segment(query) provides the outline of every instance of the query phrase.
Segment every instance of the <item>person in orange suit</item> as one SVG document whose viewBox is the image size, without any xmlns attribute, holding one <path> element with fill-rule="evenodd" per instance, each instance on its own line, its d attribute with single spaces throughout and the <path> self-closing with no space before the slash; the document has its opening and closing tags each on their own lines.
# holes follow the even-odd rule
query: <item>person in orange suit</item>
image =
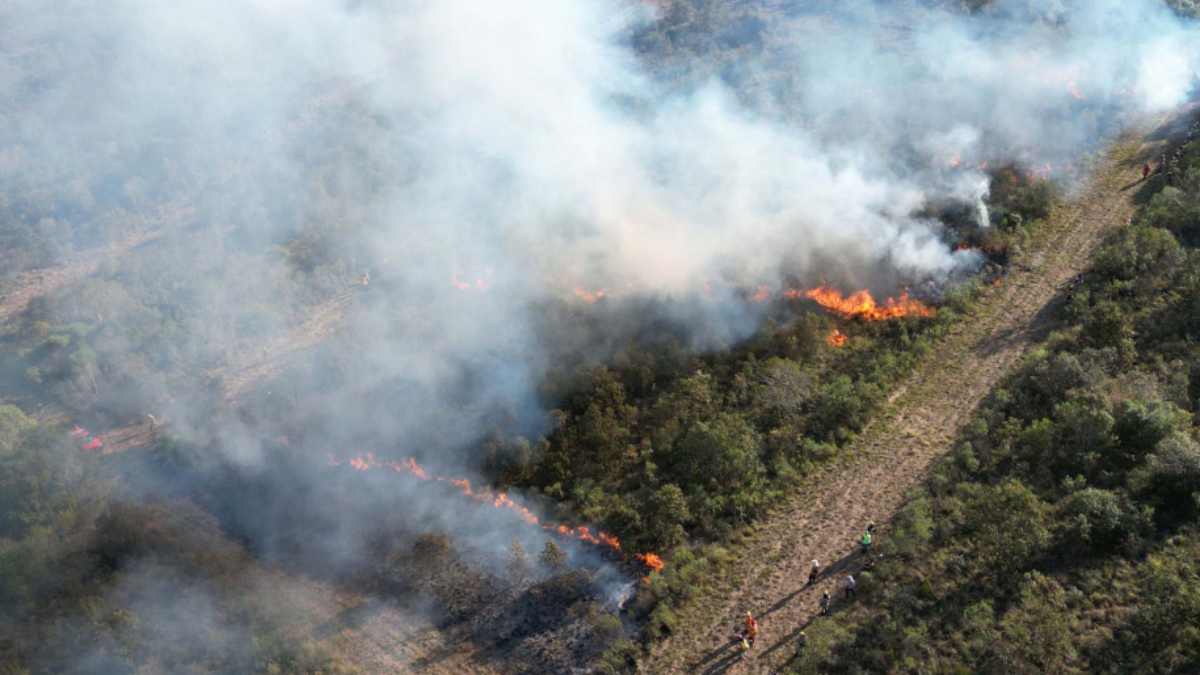
<svg viewBox="0 0 1200 675">
<path fill-rule="evenodd" d="M 752 615 L 750 611 L 747 611 L 745 621 L 745 637 L 752 647 L 757 637 L 758 629 L 758 624 L 756 620 Z"/>
</svg>

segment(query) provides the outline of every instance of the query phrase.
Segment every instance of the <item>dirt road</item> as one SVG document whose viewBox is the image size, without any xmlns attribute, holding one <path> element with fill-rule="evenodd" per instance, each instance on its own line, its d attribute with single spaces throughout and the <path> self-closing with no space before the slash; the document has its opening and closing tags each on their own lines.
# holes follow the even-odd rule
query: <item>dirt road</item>
<svg viewBox="0 0 1200 675">
<path fill-rule="evenodd" d="M 678 612 L 678 628 L 639 665 L 644 673 L 779 673 L 795 653 L 797 633 L 817 615 L 821 592 L 840 592 L 840 575 L 826 575 L 812 588 L 803 587 L 812 558 L 836 569 L 855 570 L 854 545 L 868 522 L 886 523 L 902 504 L 908 491 L 922 480 L 931 462 L 949 450 L 959 429 L 994 385 L 1016 364 L 1026 349 L 1052 326 L 1052 307 L 1066 284 L 1087 267 L 1089 259 L 1106 233 L 1126 223 L 1133 211 L 1142 160 L 1154 157 L 1167 121 L 1159 119 L 1121 137 L 1095 166 L 1089 182 L 1078 195 L 1056 208 L 1002 284 L 987 291 L 975 310 L 935 347 L 841 460 L 814 474 L 796 493 L 796 498 L 750 532 L 737 547 L 731 583 L 720 597 L 700 597 Z M 760 619 L 760 637 L 755 649 L 739 659 L 729 638 L 748 609 Z M 1152 127 L 1159 131 L 1142 138 Z"/>
<path fill-rule="evenodd" d="M 221 379 L 223 396 L 228 403 L 233 404 L 256 386 L 279 374 L 286 367 L 296 362 L 300 356 L 318 346 L 340 326 L 344 315 L 360 288 L 352 287 L 313 307 L 302 322 L 287 331 L 268 340 L 263 344 L 246 353 L 229 355 L 226 364 L 207 373 L 208 377 Z"/>
<path fill-rule="evenodd" d="M 161 232 L 157 230 L 141 230 L 122 239 L 102 247 L 77 253 L 59 265 L 27 271 L 18 275 L 12 285 L 14 290 L 0 298 L 0 324 L 23 311 L 33 299 L 43 296 L 93 274 L 103 262 L 116 259 L 131 249 L 161 236 Z"/>
</svg>

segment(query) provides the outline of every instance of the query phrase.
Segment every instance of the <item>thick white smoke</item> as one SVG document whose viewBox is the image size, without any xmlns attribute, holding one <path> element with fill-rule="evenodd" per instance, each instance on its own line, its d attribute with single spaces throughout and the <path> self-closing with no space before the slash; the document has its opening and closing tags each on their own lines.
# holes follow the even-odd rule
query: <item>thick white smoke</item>
<svg viewBox="0 0 1200 675">
<path fill-rule="evenodd" d="M 624 0 L 410 0 L 69 1 L 16 0 L 0 6 L 0 188 L 93 214 L 119 202 L 136 217 L 140 204 L 176 200 L 196 214 L 185 226 L 210 233 L 161 254 L 188 294 L 181 302 L 197 315 L 228 315 L 289 300 L 274 245 L 310 228 L 335 232 L 320 243 L 335 255 L 348 254 L 395 294 L 348 320 L 357 353 L 342 368 L 355 387 L 324 393 L 337 430 L 371 429 L 380 436 L 459 447 L 479 439 L 498 409 L 516 419 L 542 419 L 534 392 L 549 338 L 537 333 L 537 302 L 570 295 L 573 287 L 685 297 L 704 289 L 781 285 L 783 278 L 856 284 L 941 277 L 974 260 L 942 242 L 938 225 L 914 215 L 930 200 L 950 197 L 981 206 L 987 183 L 979 162 L 1010 159 L 1057 165 L 1092 147 L 1132 116 L 1168 109 L 1184 100 L 1196 83 L 1200 35 L 1154 0 L 1066 0 L 1054 4 L 1000 0 L 978 15 L 962 15 L 911 2 L 773 3 L 706 3 L 715 13 L 764 16 L 747 35 L 713 36 L 711 48 L 682 49 L 667 37 L 688 31 L 665 6 Z M 760 316 L 752 306 L 719 300 L 697 307 L 682 301 L 667 310 L 722 345 L 752 332 Z M 172 339 L 219 361 L 224 334 L 209 320 Z M 255 461 L 255 441 L 232 425 L 222 430 L 243 461 Z M 225 279 L 198 288 L 194 282 L 236 259 Z M 387 401 L 364 401 L 362 391 L 390 390 Z"/>
<path fill-rule="evenodd" d="M 987 225 L 985 161 L 1061 165 L 1094 148 L 1132 118 L 1176 107 L 1194 90 L 1200 59 L 1200 32 L 1153 0 L 1000 0 L 969 16 L 913 0 L 820 2 L 572 0 L 60 0 L 10 0 L 0 4 L 0 219 L 91 242 L 146 224 L 169 230 L 153 246 L 102 268 L 103 282 L 74 297 L 62 323 L 94 324 L 91 347 L 106 356 L 89 393 L 117 417 L 165 411 L 173 434 L 210 444 L 240 467 L 199 488 L 228 530 L 242 533 L 265 558 L 290 559 L 297 549 L 337 565 L 362 559 L 371 537 L 393 525 L 452 529 L 494 565 L 514 538 L 535 552 L 544 534 L 499 510 L 479 509 L 456 493 L 386 474 L 362 478 L 328 466 L 265 461 L 263 424 L 222 410 L 206 373 L 229 371 L 233 351 L 260 348 L 369 269 L 372 283 L 347 310 L 335 348 L 298 364 L 299 377 L 269 384 L 279 417 L 305 417 L 296 445 L 411 455 L 448 474 L 472 474 L 471 467 L 448 467 L 494 427 L 536 433 L 548 428 L 538 378 L 561 354 L 617 353 L 637 311 L 600 306 L 592 326 L 545 319 L 576 287 L 653 310 L 655 321 L 687 327 L 693 349 L 730 345 L 757 329 L 764 310 L 740 297 L 747 288 L 827 281 L 891 292 L 897 283 L 943 278 L 978 261 L 970 252 L 951 252 L 937 223 L 918 216 L 928 204 L 956 200 L 976 208 L 980 228 Z M 174 577 L 151 570 L 130 575 L 123 602 L 148 608 L 173 640 L 179 611 L 195 613 L 218 645 L 232 645 L 233 631 L 200 590 L 169 597 Z M 145 578 L 153 582 L 144 597 L 131 590 Z"/>
</svg>

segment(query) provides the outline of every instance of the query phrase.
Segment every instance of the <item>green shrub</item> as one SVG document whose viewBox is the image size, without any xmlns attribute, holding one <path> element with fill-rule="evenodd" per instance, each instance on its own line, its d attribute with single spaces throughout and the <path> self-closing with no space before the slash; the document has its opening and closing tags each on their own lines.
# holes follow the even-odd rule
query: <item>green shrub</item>
<svg viewBox="0 0 1200 675">
<path fill-rule="evenodd" d="M 1194 496 L 1200 491 L 1200 445 L 1190 436 L 1177 433 L 1163 440 L 1149 459 L 1150 485 L 1151 495 L 1158 505 L 1161 512 L 1183 516 L 1195 513 L 1198 505 Z"/>
<path fill-rule="evenodd" d="M 1124 534 L 1127 520 L 1120 496 L 1110 491 L 1093 488 L 1087 488 L 1074 493 L 1066 499 L 1062 506 L 1063 514 L 1067 524 L 1066 539 L 1077 546 L 1095 551 L 1106 551 L 1116 544 Z"/>
</svg>

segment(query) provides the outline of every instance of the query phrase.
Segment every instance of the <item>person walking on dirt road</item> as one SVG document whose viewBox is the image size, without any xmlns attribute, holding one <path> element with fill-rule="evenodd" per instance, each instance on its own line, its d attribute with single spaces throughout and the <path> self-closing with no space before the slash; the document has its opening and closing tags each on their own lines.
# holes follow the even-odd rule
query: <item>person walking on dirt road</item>
<svg viewBox="0 0 1200 675">
<path fill-rule="evenodd" d="M 872 543 L 872 534 L 873 524 L 866 530 L 865 530 L 860 540 L 861 547 L 863 554 L 868 554 Z"/>
<path fill-rule="evenodd" d="M 744 628 L 734 634 L 734 638 L 739 642 L 739 648 L 742 653 L 747 652 L 754 644 L 756 640 L 758 631 L 758 625 L 750 611 L 747 611 L 745 619 Z"/>
<path fill-rule="evenodd" d="M 810 573 L 808 577 L 807 583 L 808 587 L 814 584 L 819 576 L 820 572 L 819 560 L 813 559 L 811 564 Z"/>
<path fill-rule="evenodd" d="M 845 598 L 850 599 L 855 596 L 856 588 L 856 582 L 854 578 L 851 574 L 847 573 L 845 580 Z"/>
<path fill-rule="evenodd" d="M 745 635 L 752 647 L 757 637 L 758 629 L 758 624 L 756 620 L 752 615 L 750 611 L 747 611 L 745 621 Z"/>
<path fill-rule="evenodd" d="M 828 616 L 831 602 L 831 597 L 828 590 L 824 591 L 820 600 L 820 616 Z"/>
</svg>

